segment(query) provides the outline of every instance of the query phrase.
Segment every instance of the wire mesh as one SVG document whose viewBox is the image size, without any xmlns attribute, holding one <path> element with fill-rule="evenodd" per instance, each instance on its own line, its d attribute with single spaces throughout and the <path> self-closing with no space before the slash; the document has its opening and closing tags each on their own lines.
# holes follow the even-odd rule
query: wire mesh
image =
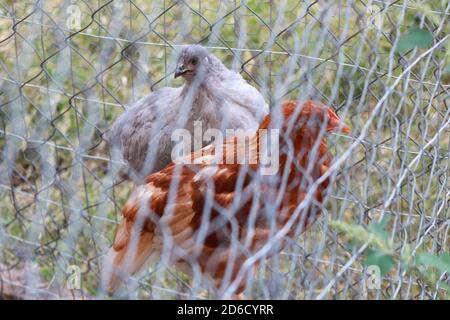
<svg viewBox="0 0 450 320">
<path fill-rule="evenodd" d="M 419 267 L 410 272 L 408 266 L 420 252 L 438 256 L 449 251 L 450 206 L 449 159 L 450 46 L 449 31 L 450 2 L 442 0 L 424 1 L 302 1 L 296 0 L 240 1 L 236 0 L 150 1 L 4 1 L 0 2 L 0 151 L 0 294 L 32 298 L 106 298 L 99 288 L 101 259 L 111 244 L 121 209 L 134 186 L 124 174 L 126 164 L 112 159 L 103 135 L 125 107 L 151 91 L 166 86 L 181 86 L 183 81 L 172 77 L 179 46 L 188 43 L 201 43 L 228 67 L 238 72 L 261 92 L 271 106 L 289 99 L 314 99 L 332 106 L 352 129 L 352 135 L 331 135 L 330 144 L 338 171 L 334 187 L 323 208 L 324 214 L 308 231 L 293 241 L 278 255 L 261 263 L 245 293 L 252 298 L 303 299 L 435 299 L 448 297 L 449 274 L 440 268 L 434 277 Z M 166 266 L 163 271 L 150 269 L 134 279 L 123 298 L 214 298 L 209 288 L 200 286 L 176 267 Z M 391 246 L 392 266 L 382 277 L 379 288 L 368 288 L 367 259 L 377 251 L 365 232 L 384 216 L 388 217 L 386 241 Z M 404 35 L 414 27 L 432 34 L 432 42 L 425 47 L 400 50 Z M 69 269 L 80 274 L 80 289 L 68 286 Z"/>
</svg>

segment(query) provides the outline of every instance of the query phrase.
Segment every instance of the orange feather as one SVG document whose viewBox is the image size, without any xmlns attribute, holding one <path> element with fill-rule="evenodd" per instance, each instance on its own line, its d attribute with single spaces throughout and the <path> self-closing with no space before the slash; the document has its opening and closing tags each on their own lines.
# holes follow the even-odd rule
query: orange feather
<svg viewBox="0 0 450 320">
<path fill-rule="evenodd" d="M 226 289 L 233 280 L 238 283 L 235 293 L 243 292 L 245 276 L 252 270 L 243 271 L 242 265 L 260 249 L 269 243 L 271 247 L 265 257 L 280 251 L 288 237 L 295 237 L 313 223 L 320 213 L 320 206 L 323 202 L 330 182 L 329 178 L 318 185 L 312 195 L 312 201 L 302 209 L 298 210 L 314 182 L 327 172 L 331 164 L 332 159 L 323 133 L 339 130 L 345 133 L 349 132 L 332 109 L 311 100 L 301 104 L 290 100 L 281 106 L 283 120 L 279 128 L 282 135 L 280 143 L 279 170 L 275 176 L 258 176 L 260 161 L 259 146 L 260 130 L 249 140 L 250 148 L 257 150 L 255 163 L 249 165 L 237 164 L 212 164 L 216 150 L 215 146 L 208 146 L 190 155 L 190 159 L 201 159 L 200 163 L 180 166 L 173 163 L 162 170 L 147 177 L 146 184 L 138 187 L 133 193 L 123 209 L 123 219 L 117 228 L 114 242 L 107 256 L 103 270 L 104 281 L 110 291 L 115 291 L 124 279 L 138 271 L 153 257 L 166 257 L 168 263 L 175 263 L 189 273 L 195 267 L 202 271 L 205 281 L 211 280 L 217 288 Z M 232 150 L 236 160 L 236 153 L 245 147 L 237 138 L 231 138 L 224 142 L 226 150 Z M 258 129 L 269 129 L 277 127 L 271 116 L 266 116 Z M 275 238 L 273 234 L 285 227 L 287 231 L 282 237 Z M 177 191 L 171 195 L 171 186 Z"/>
</svg>

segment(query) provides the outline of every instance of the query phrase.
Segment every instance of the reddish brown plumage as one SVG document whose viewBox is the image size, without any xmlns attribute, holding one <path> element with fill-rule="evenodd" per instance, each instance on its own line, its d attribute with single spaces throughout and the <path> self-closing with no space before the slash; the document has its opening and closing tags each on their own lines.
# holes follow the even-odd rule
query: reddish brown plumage
<svg viewBox="0 0 450 320">
<path fill-rule="evenodd" d="M 284 116 L 281 127 L 279 170 L 275 176 L 257 176 L 260 158 L 259 147 L 260 131 L 250 140 L 250 146 L 256 149 L 256 163 L 247 166 L 238 164 L 226 164 L 210 165 L 216 151 L 213 145 L 191 154 L 191 159 L 201 159 L 201 163 L 181 166 L 173 163 L 162 170 L 149 176 L 146 184 L 137 188 L 123 209 L 123 219 L 117 229 L 115 240 L 105 263 L 104 274 L 109 289 L 113 291 L 120 285 L 122 279 L 138 271 L 149 258 L 166 254 L 167 262 L 179 265 L 189 272 L 192 267 L 199 267 L 205 279 L 212 280 L 216 287 L 225 290 L 235 280 L 237 293 L 243 290 L 245 277 L 251 270 L 242 268 L 245 261 L 268 243 L 272 246 L 264 256 L 269 256 L 279 251 L 288 237 L 294 237 L 304 230 L 317 218 L 329 184 L 329 178 L 323 180 L 312 194 L 312 201 L 301 210 L 296 210 L 305 198 L 311 187 L 328 169 L 332 160 L 323 134 L 337 129 L 348 133 L 348 128 L 342 125 L 336 114 L 329 108 L 319 103 L 308 101 L 300 105 L 292 101 L 283 104 L 281 109 Z M 225 142 L 229 151 L 237 152 L 242 146 L 235 137 Z M 271 117 L 267 116 L 260 125 L 260 129 L 272 129 L 274 125 Z M 287 232 L 274 239 L 273 235 L 287 225 Z M 171 196 L 171 187 L 176 181 L 179 186 L 174 186 L 176 192 Z M 229 276 L 225 276 L 228 262 Z M 234 263 L 229 258 L 234 253 Z M 282 195 L 276 203 L 280 190 Z M 288 154 L 294 157 L 290 162 Z"/>
</svg>

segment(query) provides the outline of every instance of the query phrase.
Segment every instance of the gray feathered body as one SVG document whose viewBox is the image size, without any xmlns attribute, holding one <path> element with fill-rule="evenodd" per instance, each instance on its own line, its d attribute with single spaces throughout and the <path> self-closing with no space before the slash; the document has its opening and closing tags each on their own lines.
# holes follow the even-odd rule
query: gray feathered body
<svg viewBox="0 0 450 320">
<path fill-rule="evenodd" d="M 200 83 L 188 82 L 182 87 L 175 88 L 166 87 L 153 92 L 146 96 L 127 108 L 121 116 L 116 120 L 107 136 L 108 141 L 113 150 L 127 162 L 131 168 L 133 180 L 137 183 L 143 183 L 148 175 L 163 168 L 171 162 L 172 141 L 171 136 L 175 129 L 185 128 L 193 135 L 194 121 L 201 121 L 203 131 L 211 128 L 220 129 L 224 135 L 226 129 L 256 129 L 263 118 L 268 112 L 268 107 L 261 94 L 238 74 L 229 70 L 214 56 L 208 54 L 205 66 L 206 70 L 204 78 Z M 180 119 L 182 113 L 186 115 L 185 119 Z"/>
</svg>

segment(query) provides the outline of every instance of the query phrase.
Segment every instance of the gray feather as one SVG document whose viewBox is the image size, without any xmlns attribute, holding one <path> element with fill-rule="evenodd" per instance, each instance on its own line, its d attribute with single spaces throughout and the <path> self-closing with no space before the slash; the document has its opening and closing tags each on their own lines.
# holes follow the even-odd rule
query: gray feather
<svg viewBox="0 0 450 320">
<path fill-rule="evenodd" d="M 217 58 L 210 54 L 205 55 L 203 47 L 196 45 L 187 48 L 195 52 L 190 54 L 199 54 L 194 50 L 200 50 L 203 56 L 202 65 L 204 72 L 203 77 L 198 76 L 192 81 L 187 80 L 183 87 L 175 88 L 166 87 L 149 94 L 127 108 L 124 112 L 114 123 L 106 137 L 111 148 L 117 151 L 129 165 L 132 170 L 133 180 L 137 183 L 143 183 L 146 176 L 153 172 L 160 170 L 171 162 L 171 152 L 172 148 L 171 135 L 175 129 L 182 127 L 193 133 L 194 121 L 202 121 L 203 130 L 210 128 L 220 129 L 224 134 L 226 129 L 256 129 L 262 119 L 268 112 L 268 107 L 259 91 L 251 86 L 238 74 L 227 69 Z M 185 105 L 188 105 L 187 116 L 184 122 L 179 119 Z M 187 93 L 193 90 L 192 97 Z"/>
</svg>

